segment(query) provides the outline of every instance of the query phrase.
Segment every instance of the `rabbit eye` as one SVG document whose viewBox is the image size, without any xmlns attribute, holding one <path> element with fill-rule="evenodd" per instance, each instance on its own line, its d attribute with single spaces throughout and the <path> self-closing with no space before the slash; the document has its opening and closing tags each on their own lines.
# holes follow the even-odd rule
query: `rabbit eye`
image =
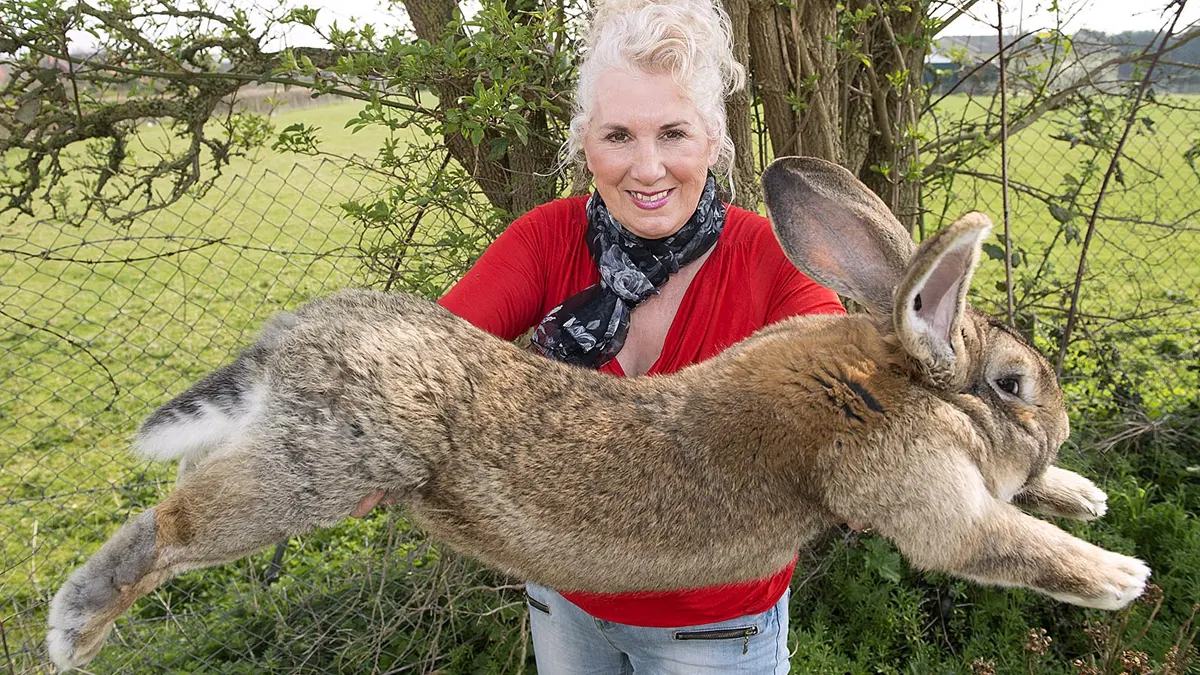
<svg viewBox="0 0 1200 675">
<path fill-rule="evenodd" d="M 1012 377 L 1003 377 L 996 380 L 995 383 L 997 387 L 1006 393 L 1013 396 L 1019 396 L 1020 392 L 1020 382 L 1018 378 Z"/>
</svg>

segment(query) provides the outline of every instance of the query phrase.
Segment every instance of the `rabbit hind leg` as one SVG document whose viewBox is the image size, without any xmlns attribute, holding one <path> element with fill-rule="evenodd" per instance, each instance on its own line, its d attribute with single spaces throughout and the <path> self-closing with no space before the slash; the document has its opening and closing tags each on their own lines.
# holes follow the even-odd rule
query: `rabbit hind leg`
<svg viewBox="0 0 1200 675">
<path fill-rule="evenodd" d="M 292 535 L 303 533 L 322 523 L 319 517 L 278 503 L 246 469 L 249 457 L 224 457 L 217 461 L 205 462 L 164 501 L 128 521 L 82 566 L 74 572 L 55 596 L 50 606 L 47 644 L 52 661 L 62 670 L 81 666 L 91 660 L 101 648 L 116 618 L 132 605 L 135 600 L 181 572 L 235 560 Z"/>
</svg>

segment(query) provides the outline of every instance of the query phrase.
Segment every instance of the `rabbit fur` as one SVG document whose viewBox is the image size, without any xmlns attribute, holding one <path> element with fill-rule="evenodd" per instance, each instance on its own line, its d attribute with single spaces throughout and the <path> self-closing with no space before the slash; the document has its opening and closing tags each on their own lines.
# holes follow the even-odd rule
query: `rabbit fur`
<svg viewBox="0 0 1200 675">
<path fill-rule="evenodd" d="M 991 222 L 971 212 L 926 241 L 920 251 L 880 200 L 842 167 L 807 157 L 774 161 L 762 178 L 768 211 L 781 244 L 792 261 L 815 280 L 865 305 L 867 315 L 800 316 L 767 327 L 715 357 L 670 376 L 619 378 L 550 361 L 486 333 L 430 302 L 402 294 L 346 290 L 273 320 L 254 345 L 149 416 L 138 435 L 139 448 L 157 458 L 185 457 L 190 467 L 167 499 L 130 520 L 64 584 L 51 603 L 48 640 L 50 658 L 62 669 L 80 666 L 96 655 L 115 620 L 134 600 L 184 570 L 228 562 L 290 537 L 342 521 L 367 494 L 384 490 L 404 504 L 411 519 L 436 539 L 512 576 L 565 590 L 624 592 L 711 586 L 768 577 L 793 560 L 796 549 L 836 523 L 865 523 L 894 542 L 912 564 L 987 584 L 1027 587 L 1069 603 L 1113 610 L 1139 596 L 1151 570 L 1137 559 L 1098 548 L 1012 505 L 1051 515 L 1090 520 L 1105 513 L 1105 495 L 1087 479 L 1052 464 L 1069 431 L 1062 394 L 1050 365 L 1018 333 L 966 304 L 967 288 Z"/>
</svg>

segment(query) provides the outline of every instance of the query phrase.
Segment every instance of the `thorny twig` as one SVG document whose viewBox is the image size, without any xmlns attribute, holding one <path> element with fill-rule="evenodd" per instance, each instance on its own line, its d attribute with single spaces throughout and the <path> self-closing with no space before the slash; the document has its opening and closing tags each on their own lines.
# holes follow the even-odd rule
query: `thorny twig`
<svg viewBox="0 0 1200 675">
<path fill-rule="evenodd" d="M 1128 137 L 1135 124 L 1135 120 L 1146 92 L 1149 88 L 1157 64 L 1164 53 L 1186 6 L 1188 0 L 1178 0 L 1175 14 L 1160 43 L 1139 85 L 1122 134 L 1114 150 L 1093 207 L 1079 257 L 1079 261 L 1071 294 L 1066 324 L 1061 340 L 1055 366 L 1058 377 L 1062 377 L 1064 364 L 1072 333 L 1076 324 L 1081 288 L 1088 259 L 1089 248 L 1095 232 L 1099 214 L 1109 184 L 1119 165 Z M 1148 45 L 1145 51 L 1149 50 L 1152 45 Z"/>
</svg>

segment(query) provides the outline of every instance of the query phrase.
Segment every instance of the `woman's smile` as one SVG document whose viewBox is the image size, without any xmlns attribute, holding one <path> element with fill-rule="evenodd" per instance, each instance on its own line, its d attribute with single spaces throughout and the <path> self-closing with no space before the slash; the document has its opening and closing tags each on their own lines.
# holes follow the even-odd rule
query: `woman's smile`
<svg viewBox="0 0 1200 675">
<path fill-rule="evenodd" d="M 654 210 L 665 206 L 674 192 L 674 188 L 670 188 L 651 193 L 634 191 L 626 191 L 632 198 L 635 204 L 640 208 L 648 210 Z"/>
</svg>

